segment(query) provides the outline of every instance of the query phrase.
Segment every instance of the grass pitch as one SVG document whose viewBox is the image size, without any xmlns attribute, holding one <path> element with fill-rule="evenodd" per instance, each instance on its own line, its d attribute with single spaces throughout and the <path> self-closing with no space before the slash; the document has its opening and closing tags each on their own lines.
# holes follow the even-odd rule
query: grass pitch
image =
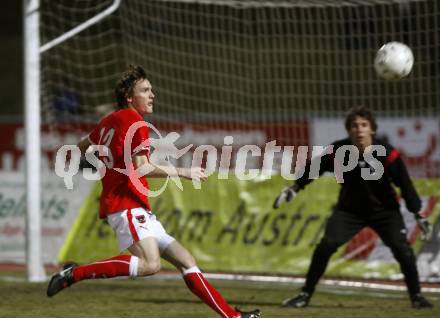
<svg viewBox="0 0 440 318">
<path fill-rule="evenodd" d="M 22 282 L 0 280 L 0 317 L 23 318 L 110 318 L 114 317 L 135 318 L 166 318 L 170 317 L 191 318 L 211 318 L 219 317 L 208 307 L 200 302 L 186 287 L 182 279 L 163 280 L 155 278 L 133 280 L 107 280 L 85 281 L 71 287 L 52 298 L 46 298 L 46 283 L 35 284 Z M 275 318 L 280 317 L 325 317 L 338 318 L 385 317 L 389 318 L 418 317 L 440 317 L 440 294 L 426 294 L 435 306 L 432 310 L 417 310 L 410 308 L 405 292 L 386 292 L 332 288 L 321 286 L 313 298 L 309 307 L 304 309 L 286 309 L 279 306 L 283 299 L 296 293 L 299 287 L 284 284 L 219 281 L 211 281 L 232 305 L 236 305 L 245 310 L 260 308 L 264 317 Z"/>
</svg>

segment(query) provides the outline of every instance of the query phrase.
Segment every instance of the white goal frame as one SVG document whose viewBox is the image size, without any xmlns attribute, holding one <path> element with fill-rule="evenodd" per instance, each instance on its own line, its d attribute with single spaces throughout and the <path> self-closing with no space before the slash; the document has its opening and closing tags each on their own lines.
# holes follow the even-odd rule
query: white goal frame
<svg viewBox="0 0 440 318">
<path fill-rule="evenodd" d="M 26 236 L 26 265 L 28 281 L 33 282 L 46 281 L 46 276 L 42 259 L 41 218 L 41 142 L 40 138 L 41 116 L 40 80 L 41 74 L 40 55 L 107 17 L 118 9 L 122 0 L 116 0 L 106 9 L 72 29 L 43 45 L 40 42 L 40 0 L 23 0 L 23 23 L 24 35 L 23 39 L 24 55 L 24 86 L 25 138 L 26 142 L 25 153 L 26 179 Z"/>
</svg>

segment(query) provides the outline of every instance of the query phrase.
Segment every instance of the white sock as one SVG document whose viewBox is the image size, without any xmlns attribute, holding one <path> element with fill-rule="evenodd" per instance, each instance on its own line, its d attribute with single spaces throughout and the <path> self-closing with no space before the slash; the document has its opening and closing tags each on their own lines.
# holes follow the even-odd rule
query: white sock
<svg viewBox="0 0 440 318">
<path fill-rule="evenodd" d="M 200 269 L 196 266 L 192 266 L 194 267 L 191 267 L 187 269 L 183 270 L 183 276 L 184 276 L 190 273 L 201 273 Z"/>
<path fill-rule="evenodd" d="M 138 275 L 138 270 L 139 258 L 135 256 L 131 256 L 130 260 L 129 269 L 129 273 L 130 277 L 137 277 Z"/>
</svg>

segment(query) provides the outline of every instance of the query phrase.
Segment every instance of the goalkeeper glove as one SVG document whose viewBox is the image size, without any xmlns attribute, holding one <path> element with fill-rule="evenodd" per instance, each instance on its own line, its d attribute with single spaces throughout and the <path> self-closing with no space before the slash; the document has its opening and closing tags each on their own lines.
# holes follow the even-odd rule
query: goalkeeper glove
<svg viewBox="0 0 440 318">
<path fill-rule="evenodd" d="M 278 209 L 280 205 L 284 202 L 289 202 L 295 197 L 297 193 L 297 189 L 296 185 L 292 185 L 294 186 L 284 188 L 274 201 L 273 206 L 274 209 Z"/>
<path fill-rule="evenodd" d="M 425 218 L 420 215 L 421 214 L 416 213 L 415 216 L 415 218 L 420 229 L 422 233 L 421 237 L 423 241 L 427 241 L 430 240 L 432 233 L 432 227 L 429 221 Z"/>
</svg>

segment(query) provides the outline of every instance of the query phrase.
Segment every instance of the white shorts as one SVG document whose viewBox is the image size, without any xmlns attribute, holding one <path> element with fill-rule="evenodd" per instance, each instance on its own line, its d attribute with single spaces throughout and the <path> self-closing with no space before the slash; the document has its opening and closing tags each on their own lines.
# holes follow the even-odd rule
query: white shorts
<svg viewBox="0 0 440 318">
<path fill-rule="evenodd" d="M 148 237 L 154 237 L 158 243 L 161 254 L 175 239 L 166 232 L 161 223 L 157 220 L 155 215 L 142 208 L 137 208 L 133 209 L 130 209 L 108 215 L 106 219 L 116 234 L 119 245 L 119 248 L 121 252 L 125 250 L 137 242 Z"/>
</svg>

